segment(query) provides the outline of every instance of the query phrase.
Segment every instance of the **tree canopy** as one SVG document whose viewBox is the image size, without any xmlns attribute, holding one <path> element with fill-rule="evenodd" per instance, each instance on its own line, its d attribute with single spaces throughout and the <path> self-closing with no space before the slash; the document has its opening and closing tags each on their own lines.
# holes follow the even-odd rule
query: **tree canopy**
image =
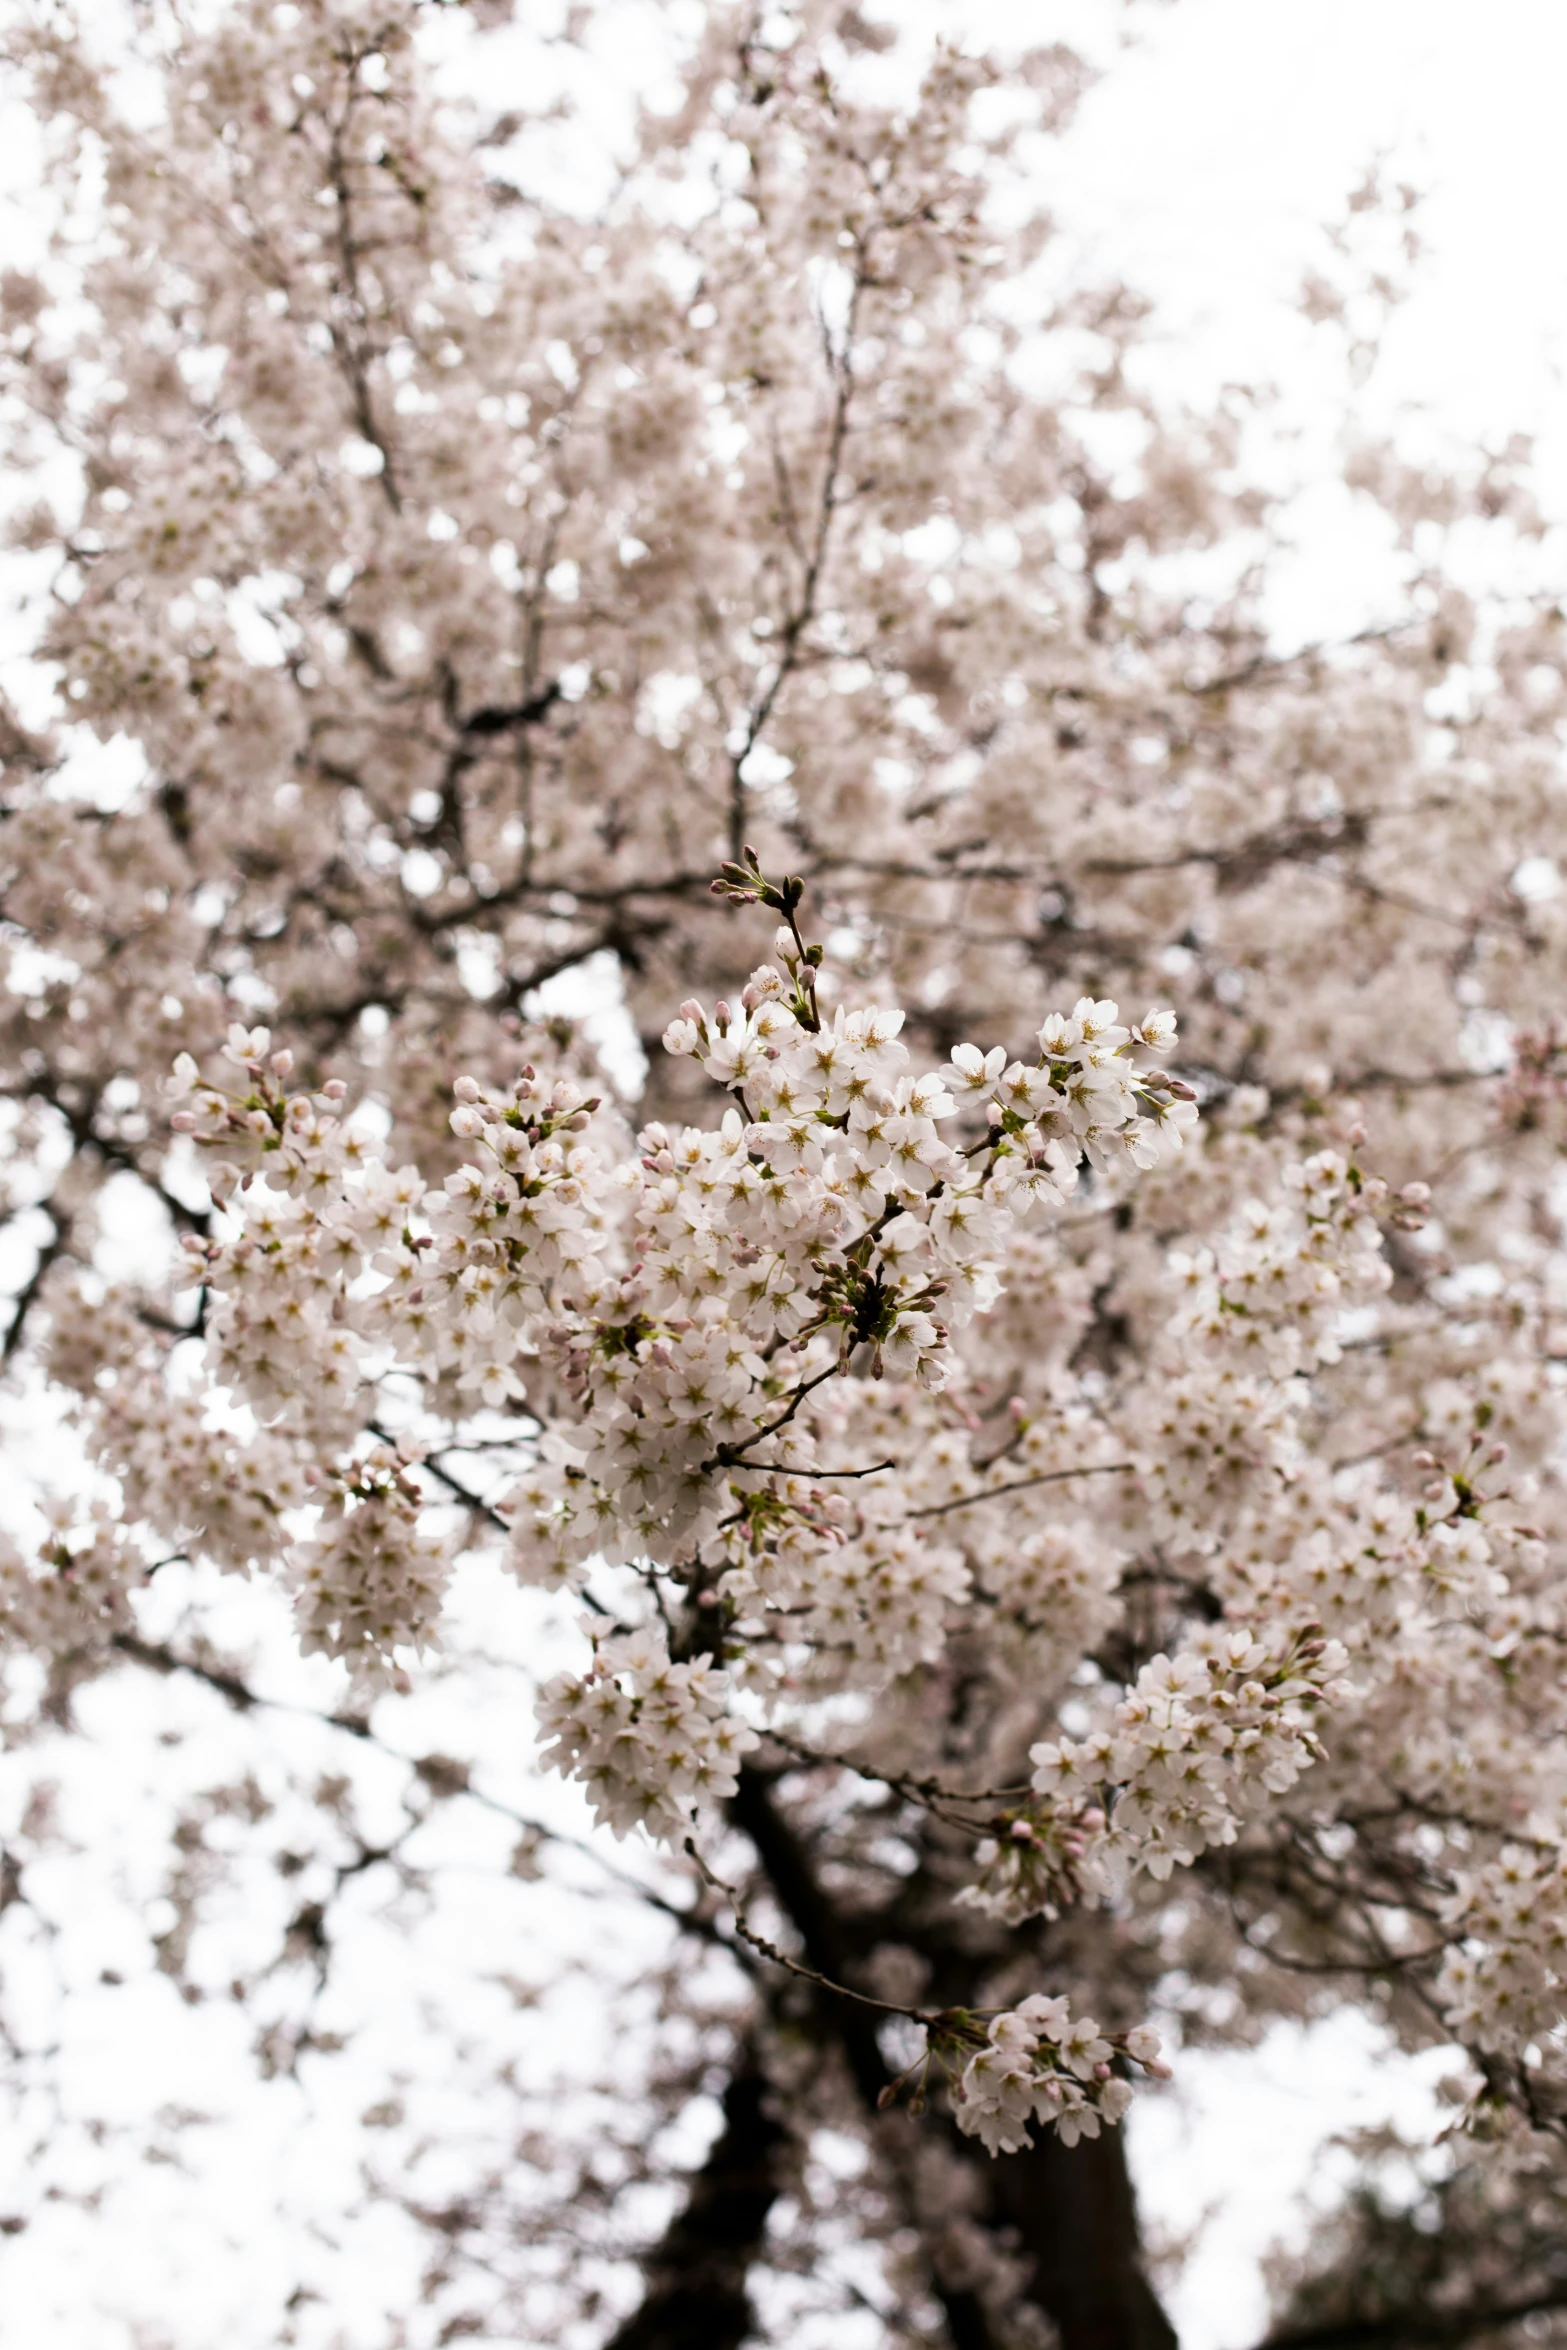
<svg viewBox="0 0 1567 2350">
<path fill-rule="evenodd" d="M 1402 608 L 1343 643 L 1281 646 L 1266 617 L 1284 530 L 1237 390 L 1198 414 L 1161 396 L 1134 294 L 1054 276 L 1029 157 L 1071 118 L 1089 69 L 1062 46 L 993 59 L 944 42 L 900 81 L 891 26 L 821 0 L 670 15 L 681 102 L 643 115 L 602 196 L 573 210 L 512 169 L 528 93 L 464 111 L 439 95 L 416 0 L 233 0 L 202 18 L 139 14 L 135 90 L 58 11 L 12 11 L 6 45 L 45 126 L 61 229 L 44 265 L 0 283 L 1 395 L 52 714 L 0 712 L 0 1074 L 15 1282 L 5 1342 L 18 1442 L 51 1411 L 77 1448 L 0 1552 L 13 1813 L 0 1896 L 23 1987 L 5 2023 L 39 2195 L 101 2192 L 80 2152 L 52 2180 L 51 1999 L 80 1972 L 57 1903 L 77 1830 L 49 1785 L 156 1693 L 183 1757 L 144 1809 L 107 1993 L 150 1975 L 243 2017 L 263 2069 L 311 2084 L 357 2064 L 385 2077 L 353 2143 L 365 2201 L 434 2248 L 374 2318 L 388 2344 L 479 2338 L 642 2350 L 822 2342 L 1151 2350 L 1173 2341 L 1140 2239 L 1121 2119 L 1186 2048 L 1357 2007 L 1406 2049 L 1453 2047 L 1456 2138 L 1402 2202 L 1369 2154 L 1365 2193 L 1281 2287 L 1281 2341 L 1488 2340 L 1567 2305 L 1552 2236 L 1567 2085 L 1567 1726 L 1562 1706 L 1564 947 L 1563 610 L 1553 598 L 1477 593 L 1467 550 L 1541 535 L 1521 444 L 1446 473 L 1360 446 L 1351 472 L 1398 534 Z M 359 2340 L 301 2265 L 281 2340 Z M 244 1757 L 207 1767 L 225 1717 Z"/>
</svg>

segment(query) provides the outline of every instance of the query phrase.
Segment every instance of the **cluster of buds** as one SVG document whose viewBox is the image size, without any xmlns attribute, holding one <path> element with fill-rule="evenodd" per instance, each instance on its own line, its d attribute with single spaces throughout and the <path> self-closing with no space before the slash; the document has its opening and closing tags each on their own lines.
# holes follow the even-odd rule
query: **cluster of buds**
<svg viewBox="0 0 1567 2350">
<path fill-rule="evenodd" d="M 1512 1039 L 1512 1062 L 1495 1095 L 1494 1113 L 1499 1124 L 1519 1134 L 1543 1131 L 1554 1116 L 1558 1121 L 1567 1098 L 1567 1030 L 1554 1019 L 1542 1029 L 1518 1032 Z"/>
<path fill-rule="evenodd" d="M 955 1896 L 958 1904 L 979 1909 L 1012 1926 L 1036 1914 L 1052 1921 L 1080 1898 L 1085 1888 L 1083 1864 L 1091 1842 L 1106 1827 L 1106 1815 L 1096 1802 L 1082 1806 L 1068 1802 L 1048 1808 L 1039 1805 L 1000 1814 L 991 1824 L 992 1832 L 975 1847 L 978 1878 Z"/>
<path fill-rule="evenodd" d="M 504 1101 L 484 1091 L 472 1076 L 459 1076 L 452 1089 L 457 1106 L 448 1120 L 452 1132 L 460 1140 L 480 1139 L 492 1150 L 501 1166 L 507 1169 L 508 1151 L 504 1128 L 536 1146 L 558 1134 L 584 1134 L 602 1105 L 600 1096 L 585 1097 L 570 1078 L 541 1079 L 533 1064 L 525 1064 L 512 1090 L 512 1098 Z"/>
<path fill-rule="evenodd" d="M 245 1090 L 233 1093 L 203 1076 L 190 1053 L 179 1054 L 165 1089 L 171 1102 L 192 1104 L 172 1110 L 169 1128 L 209 1148 L 227 1147 L 236 1153 L 235 1160 L 217 1159 L 206 1168 L 209 1188 L 220 1206 L 263 1170 L 283 1189 L 294 1189 L 305 1162 L 317 1155 L 337 1124 L 348 1089 L 341 1079 L 329 1079 L 315 1095 L 288 1093 L 296 1058 L 288 1048 L 272 1051 L 270 1030 L 234 1023 L 229 1030 L 224 1052 L 245 1073 Z"/>
<path fill-rule="evenodd" d="M 815 988 L 825 949 L 818 943 L 806 944 L 796 920 L 806 889 L 801 876 L 786 876 L 779 884 L 767 880 L 754 847 L 745 844 L 741 863 L 725 862 L 711 886 L 712 893 L 735 905 L 758 904 L 785 917 L 773 941 L 774 958 L 787 974 L 793 991 L 786 999 L 801 1027 L 814 1034 L 821 1026 Z M 759 999 L 753 985 L 745 991 L 744 1008 L 755 1011 Z M 681 1005 L 683 1018 L 701 1008 Z M 727 1008 L 721 1005 L 717 1008 L 722 1016 Z"/>
</svg>

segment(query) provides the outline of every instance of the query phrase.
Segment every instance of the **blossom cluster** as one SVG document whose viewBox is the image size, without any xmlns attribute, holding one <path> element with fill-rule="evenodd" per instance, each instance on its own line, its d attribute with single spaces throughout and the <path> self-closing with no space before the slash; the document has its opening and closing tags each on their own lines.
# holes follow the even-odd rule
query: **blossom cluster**
<svg viewBox="0 0 1567 2350">
<path fill-rule="evenodd" d="M 360 1684 L 372 1689 L 387 1682 L 408 1686 L 398 1656 L 433 1646 L 451 1560 L 448 1544 L 421 1530 L 427 1504 L 405 1461 L 392 1449 L 378 1446 L 335 1475 L 328 1491 L 316 1480 L 322 1506 L 312 1536 L 296 1544 L 289 1557 L 287 1581 L 294 1594 L 302 1654 L 318 1653 L 343 1660 Z"/>
<path fill-rule="evenodd" d="M 706 1657 L 674 1663 L 659 1632 L 646 1631 L 595 1638 L 594 1664 L 586 1675 L 559 1674 L 544 1686 L 538 1707 L 546 1760 L 584 1783 L 597 1817 L 621 1837 L 637 1826 L 666 1839 L 688 1833 L 694 1808 L 720 1803 L 736 1791 L 741 1758 L 759 1744 L 755 1733 L 729 1710 L 727 1677 Z"/>
<path fill-rule="evenodd" d="M 1411 1184 L 1397 1194 L 1338 1151 L 1326 1150 L 1284 1167 L 1278 1200 L 1246 1199 L 1211 1245 L 1171 1253 L 1169 1271 L 1180 1301 L 1163 1337 L 1170 1371 L 1150 1401 L 1149 1485 L 1157 1520 L 1167 1537 L 1210 1548 L 1215 1528 L 1252 1503 L 1268 1503 L 1300 1456 L 1295 1423 L 1305 1398 L 1304 1375 L 1338 1362 L 1345 1315 L 1385 1293 L 1391 1278 L 1380 1221 L 1417 1228 L 1425 1213 L 1425 1187 Z"/>
<path fill-rule="evenodd" d="M 1550 2041 L 1559 2031 L 1567 1995 L 1567 1844 L 1559 1834 L 1508 1844 L 1484 1867 L 1461 1875 L 1446 1920 L 1453 1939 L 1438 1986 L 1447 2022 L 1461 2039 L 1480 2050 L 1518 2061 L 1532 2045 Z"/>
<path fill-rule="evenodd" d="M 1067 2146 L 1099 2135 L 1102 2123 L 1119 2121 L 1132 2102 L 1133 2091 L 1125 2074 L 1113 2071 L 1112 2059 L 1118 2055 L 1156 2073 L 1161 2071 L 1158 2034 L 1144 2026 L 1115 2039 L 1102 2035 L 1092 2016 L 1072 2017 L 1067 1999 L 1035 1994 L 991 2020 L 983 2044 L 964 2065 L 954 2091 L 953 2108 L 959 2130 L 980 2139 L 991 2153 L 1015 2152 L 1028 2142 L 1030 2124 L 1052 2125 Z"/>
<path fill-rule="evenodd" d="M 1212 1846 L 1233 1842 L 1243 1818 L 1269 1798 L 1285 1794 L 1322 1751 L 1315 1723 L 1322 1707 L 1350 1694 L 1342 1681 L 1348 1653 L 1313 1625 L 1299 1631 L 1270 1627 L 1263 1636 L 1236 1626 L 1198 1632 L 1176 1657 L 1158 1656 L 1141 1669 L 1132 1692 L 1115 1706 L 1110 1725 L 1086 1738 L 1043 1740 L 1031 1749 L 1034 1791 L 1053 1800 L 1081 1799 L 1094 1827 L 1078 1864 L 1081 1873 L 1114 1886 L 1136 1870 L 1162 1880 Z"/>
<path fill-rule="evenodd" d="M 755 973 L 739 1011 L 687 1004 L 665 1040 L 740 1099 L 716 1130 L 648 1128 L 626 1242 L 633 1261 L 614 1289 L 593 1296 L 594 1322 L 564 1339 L 584 1436 L 585 1492 L 572 1495 L 568 1463 L 550 1486 L 530 1489 L 546 1578 L 564 1573 L 577 1517 L 603 1520 L 592 1489 L 617 1493 L 616 1511 L 646 1534 L 669 1527 L 698 1543 L 715 1533 L 729 1469 L 782 1467 L 789 1449 L 771 1444 L 794 1416 L 792 1399 L 844 1369 L 939 1387 L 951 1370 L 950 1335 L 998 1295 L 1010 1221 L 1038 1200 L 1061 1204 L 1084 1156 L 1150 1159 L 1166 1133 L 1177 1143 L 1192 1111 L 1160 1071 L 1138 1071 L 1133 1048 L 1170 1042 L 1168 1022 L 1153 1014 L 1134 1032 L 1117 1024 L 1114 1005 L 1085 1002 L 1041 1030 L 1033 1065 L 965 1046 L 940 1070 L 909 1075 L 900 1012 L 837 1009 L 825 1022 L 801 1018 L 789 1002 L 786 975 L 774 965 Z M 961 1148 L 941 1135 L 962 1105 L 978 1115 Z M 575 1543 L 594 1547 L 603 1525 L 593 1523 Z"/>
<path fill-rule="evenodd" d="M 1388 1289 L 1391 1277 L 1377 1218 L 1391 1211 L 1403 1227 L 1419 1226 L 1429 1195 L 1424 1185 L 1409 1185 L 1392 1200 L 1386 1182 L 1366 1175 L 1339 1151 L 1325 1150 L 1283 1169 L 1284 1197 L 1274 1205 L 1250 1200 L 1214 1247 L 1173 1255 L 1171 1269 L 1187 1300 L 1171 1330 L 1237 1363 L 1260 1363 L 1273 1380 L 1337 1361 L 1342 1313 Z"/>
<path fill-rule="evenodd" d="M 147 1560 L 122 1528 L 111 1524 L 101 1506 L 92 1512 L 86 1529 L 53 1524 L 38 1556 L 30 1560 L 10 1537 L 0 1537 L 0 1644 L 53 1657 L 92 1650 L 134 1630 L 131 1593 L 147 1579 Z"/>
</svg>

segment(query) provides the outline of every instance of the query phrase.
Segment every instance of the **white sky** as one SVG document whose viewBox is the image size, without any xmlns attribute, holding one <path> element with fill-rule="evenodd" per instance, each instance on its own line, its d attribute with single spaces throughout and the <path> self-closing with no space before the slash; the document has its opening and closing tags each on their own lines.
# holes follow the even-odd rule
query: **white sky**
<svg viewBox="0 0 1567 2350">
<path fill-rule="evenodd" d="M 1152 289 L 1199 367 L 1245 374 L 1273 369 L 1289 346 L 1277 309 L 1314 249 L 1316 226 L 1378 154 L 1430 193 L 1425 225 L 1434 248 L 1432 268 L 1394 353 L 1401 395 L 1428 403 L 1460 435 L 1560 426 L 1560 377 L 1567 299 L 1560 230 L 1567 204 L 1567 144 L 1561 136 L 1562 91 L 1567 85 L 1567 11 L 1555 0 L 1318 0 L 1308 9 L 1255 0 L 1180 0 L 1167 10 L 1137 10 L 1142 42 L 1089 99 L 1073 140 L 1068 209 L 1095 250 Z"/>
<path fill-rule="evenodd" d="M 1303 433 L 1300 467 L 1317 485 L 1300 509 L 1309 550 L 1279 624 L 1306 633 L 1355 618 L 1383 585 L 1378 557 L 1323 478 L 1340 418 L 1291 302 L 1306 267 L 1322 258 L 1320 227 L 1376 156 L 1429 192 L 1420 220 L 1432 254 L 1390 340 L 1377 410 L 1422 409 L 1435 435 L 1459 444 L 1539 433 L 1552 505 L 1567 515 L 1567 456 L 1562 371 L 1567 355 L 1567 144 L 1560 123 L 1567 78 L 1567 4 L 1547 0 L 1178 0 L 1128 12 L 1140 41 L 1119 59 L 1046 169 L 1049 195 L 1082 257 L 1139 283 L 1158 300 L 1169 379 L 1197 398 L 1227 378 L 1274 377 Z M 1145 2206 L 1158 2227 L 1177 2235 L 1210 2207 L 1210 2225 L 1172 2300 L 1187 2350 L 1243 2350 L 1264 2319 L 1257 2255 L 1334 2169 L 1321 2147 L 1334 2130 L 1389 2114 L 1419 2124 L 1437 2068 L 1389 2065 L 1363 2027 L 1280 2034 L 1261 2052 L 1186 2060 L 1181 2091 L 1141 2113 L 1133 2137 Z M 224 2217 L 203 2261 L 185 2265 L 158 2232 L 194 2224 L 184 2188 L 149 2192 L 147 2231 L 110 2297 L 184 2350 L 221 2335 L 239 2350 L 277 2337 L 248 2329 L 285 2205 L 268 2181 L 296 2159 L 255 2111 L 213 2182 Z M 70 2261 L 70 2234 L 16 2239 L 0 2315 L 0 2350 L 127 2350 L 137 2335 L 103 2313 L 103 2273 Z M 879 14 L 988 38 L 1045 40 L 1088 30 L 1101 48 L 1124 21 L 1112 0 L 883 1 Z M 0 111 L 0 245 L 23 253 L 31 150 L 13 108 Z M 653 71 L 652 51 L 622 44 L 604 68 L 622 80 Z M 168 2305 L 171 2278 L 208 2279 L 186 2315 Z M 94 2017 L 82 2012 L 83 2046 L 108 2062 Z"/>
</svg>

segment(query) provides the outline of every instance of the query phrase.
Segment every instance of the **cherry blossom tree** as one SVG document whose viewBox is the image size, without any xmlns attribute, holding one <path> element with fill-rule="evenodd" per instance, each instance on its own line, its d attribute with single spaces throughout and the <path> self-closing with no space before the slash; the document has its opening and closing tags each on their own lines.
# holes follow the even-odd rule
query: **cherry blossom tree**
<svg viewBox="0 0 1567 2350">
<path fill-rule="evenodd" d="M 1453 2045 L 1461 2128 L 1501 2147 L 1510 2225 L 1561 2182 L 1567 1755 L 1561 1712 L 1562 614 L 1553 600 L 1463 586 L 1544 535 L 1518 446 L 1448 472 L 1360 443 L 1351 478 L 1390 518 L 1404 582 L 1400 610 L 1342 643 L 1280 648 L 1265 610 L 1284 525 L 1256 481 L 1252 403 L 1189 414 L 1160 399 L 1128 291 L 1063 282 L 1028 174 L 1087 80 L 1063 48 L 1001 62 L 940 45 L 913 79 L 881 21 L 811 1 L 671 21 L 681 85 L 588 210 L 538 193 L 523 92 L 485 115 L 441 100 L 414 0 L 244 4 L 139 18 L 136 102 L 67 19 L 17 14 L 8 41 L 47 130 L 63 230 L 43 268 L 4 279 L 5 401 L 51 710 L 4 716 L 6 1202 L 21 1264 L 5 1342 L 19 1413 L 49 1393 L 80 1446 L 80 1474 L 15 1523 L 0 1574 L 18 1784 L 108 1686 L 191 1684 L 267 1750 L 285 1731 L 232 1596 L 316 1668 L 311 1736 L 353 1760 L 203 1789 L 177 1823 L 155 1964 L 200 2000 L 229 1972 L 275 2071 L 334 2062 L 322 2008 L 340 1917 L 369 1878 L 433 1899 L 432 1837 L 466 1808 L 504 1814 L 525 1901 L 580 1863 L 647 1913 L 634 1964 L 601 1953 L 602 2076 L 666 2117 L 706 2097 L 711 2141 L 680 2161 L 545 2115 L 442 2202 L 383 2178 L 442 2247 L 397 2340 L 519 2330 L 624 2349 L 796 2338 L 810 2275 L 889 2344 L 1169 2343 L 1139 2236 L 1122 2117 L 1182 2047 L 1357 2005 L 1406 2048 Z M 410 1746 L 420 1689 L 494 1679 L 503 1621 L 528 1627 L 505 1666 L 507 1746 L 579 1792 L 535 1817 L 487 1793 L 487 1756 Z M 1562 2304 L 1558 2262 L 1523 2293 L 1481 2260 L 1444 2302 L 1454 2341 Z M 49 1808 L 34 1792 L 2 1880 L 19 1941 L 48 1939 Z M 271 1866 L 290 1883 L 277 1953 L 232 1960 L 222 1901 Z M 1287 2324 L 1400 2327 L 1307 2277 Z M 388 1829 L 352 1778 L 379 1755 L 400 1789 Z M 595 991 L 625 1011 L 618 1048 L 579 1017 Z M 849 2143 L 852 2186 L 823 2188 L 820 2148 Z M 1316 312 L 1358 321 L 1364 297 L 1321 282 Z"/>
</svg>

